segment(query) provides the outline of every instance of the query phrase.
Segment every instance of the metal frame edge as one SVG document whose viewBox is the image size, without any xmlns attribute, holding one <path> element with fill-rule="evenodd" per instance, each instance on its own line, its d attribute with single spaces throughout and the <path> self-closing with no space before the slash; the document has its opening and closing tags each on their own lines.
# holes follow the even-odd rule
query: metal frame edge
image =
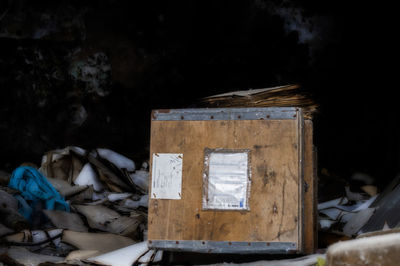
<svg viewBox="0 0 400 266">
<path fill-rule="evenodd" d="M 223 253 L 246 254 L 294 254 L 299 253 L 297 244 L 294 242 L 245 242 L 223 241 L 181 240 L 177 241 L 171 240 L 148 240 L 148 244 L 149 248 L 153 248 L 174 251 L 181 251 L 203 253 Z"/>
</svg>

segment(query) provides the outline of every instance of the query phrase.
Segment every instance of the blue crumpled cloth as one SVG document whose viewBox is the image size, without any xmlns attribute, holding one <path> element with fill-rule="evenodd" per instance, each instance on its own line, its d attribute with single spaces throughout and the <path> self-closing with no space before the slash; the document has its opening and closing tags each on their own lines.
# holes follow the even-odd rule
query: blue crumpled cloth
<svg viewBox="0 0 400 266">
<path fill-rule="evenodd" d="M 69 212 L 70 208 L 68 203 L 64 199 L 39 171 L 32 167 L 26 166 L 20 166 L 13 171 L 8 186 L 21 192 L 21 195 L 16 197 L 19 202 L 19 211 L 27 220 L 31 220 L 33 210 L 39 202 L 44 202 L 45 208 L 49 210 L 60 210 Z"/>
</svg>

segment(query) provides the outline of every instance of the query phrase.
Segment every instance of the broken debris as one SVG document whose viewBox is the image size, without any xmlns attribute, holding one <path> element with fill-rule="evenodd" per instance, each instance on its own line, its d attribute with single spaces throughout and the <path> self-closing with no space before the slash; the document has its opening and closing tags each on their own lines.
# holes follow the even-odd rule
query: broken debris
<svg viewBox="0 0 400 266">
<path fill-rule="evenodd" d="M 1 242 L 10 248 L 0 248 L 0 262 L 9 263 L 17 265 L 37 265 L 45 262 L 49 265 L 62 262 L 75 265 L 87 265 L 83 260 L 93 257 L 102 259 L 102 255 L 131 246 L 132 252 L 140 247 L 144 250 L 126 259 L 134 262 L 148 250 L 146 242 L 134 244 L 138 241 L 143 241 L 147 231 L 148 171 L 146 166 L 135 172 L 135 163 L 128 158 L 109 149 L 97 149 L 90 151 L 71 146 L 64 149 L 49 151 L 43 156 L 41 166 L 38 171 L 34 166 L 25 166 L 17 168 L 11 176 L 5 172 L 1 172 L 1 185 L 10 187 L 0 187 L 0 212 L 1 216 L 0 233 Z M 161 260 L 162 253 L 153 251 L 143 261 Z"/>
<path fill-rule="evenodd" d="M 84 250 L 96 250 L 102 253 L 109 252 L 135 243 L 135 241 L 127 237 L 109 233 L 97 233 L 77 232 L 68 230 L 64 230 L 62 237 L 62 241 L 69 244 L 74 246 L 79 249 Z"/>
<path fill-rule="evenodd" d="M 51 210 L 43 210 L 44 214 L 49 218 L 51 222 L 56 228 L 72 230 L 73 231 L 83 232 L 87 232 L 89 230 L 88 229 L 84 224 L 82 220 L 78 214 L 74 213 L 70 213 L 61 211 Z"/>
<path fill-rule="evenodd" d="M 89 261 L 103 264 L 113 266 L 131 266 L 135 262 L 145 253 L 149 250 L 148 245 L 147 247 L 147 242 L 144 241 L 136 244 L 107 253 L 94 257 L 87 259 Z"/>
<path fill-rule="evenodd" d="M 18 265 L 33 266 L 37 266 L 42 263 L 47 262 L 51 262 L 55 263 L 60 262 L 64 260 L 64 258 L 55 256 L 44 255 L 36 253 L 31 252 L 25 248 L 23 247 L 17 247 L 13 246 L 3 250 L 0 249 L 0 254 L 2 254 L 2 260 L 3 260 L 5 256 L 8 260 L 9 261 L 5 261 L 11 265 Z"/>
</svg>

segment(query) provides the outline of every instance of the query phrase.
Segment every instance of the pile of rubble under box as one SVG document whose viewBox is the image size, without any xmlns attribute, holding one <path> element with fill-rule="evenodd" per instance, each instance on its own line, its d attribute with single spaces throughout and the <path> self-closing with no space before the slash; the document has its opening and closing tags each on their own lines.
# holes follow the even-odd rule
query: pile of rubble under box
<svg viewBox="0 0 400 266">
<path fill-rule="evenodd" d="M 374 185 L 375 181 L 372 177 L 363 173 L 355 173 L 346 181 L 330 174 L 326 171 L 322 174 L 331 179 L 330 189 L 327 184 L 321 184 L 325 191 L 332 190 L 336 193 L 343 194 L 338 197 L 318 203 L 319 237 L 320 246 L 327 246 L 325 265 L 397 265 L 400 257 L 400 175 L 393 179 L 391 183 L 387 185 L 383 191 L 379 192 L 377 187 Z M 336 186 L 332 184 L 336 182 Z"/>
<path fill-rule="evenodd" d="M 78 147 L 66 147 L 65 149 L 49 151 L 44 155 L 39 169 L 30 164 L 23 164 L 10 174 L 0 171 L 0 213 L 1 217 L 0 230 L 0 265 L 51 265 L 55 264 L 82 265 L 90 264 L 111 265 L 131 265 L 136 262 L 144 265 L 161 261 L 162 257 L 162 250 L 149 250 L 145 241 L 147 236 L 148 172 L 148 162 L 143 162 L 141 169 L 136 169 L 135 164 L 132 160 L 109 149 L 98 149 L 87 151 Z"/>
<path fill-rule="evenodd" d="M 378 189 L 374 184 L 374 179 L 366 174 L 360 173 L 356 173 L 350 177 L 350 181 L 338 186 L 338 188 L 333 188 L 338 192 L 343 191 L 341 196 L 318 204 L 319 220 L 320 231 L 343 236 L 349 238 L 354 238 L 365 233 L 396 228 L 400 227 L 400 176 L 395 177 L 392 181 L 382 192 L 378 193 Z"/>
<path fill-rule="evenodd" d="M 119 266 L 157 264 L 163 263 L 163 250 L 150 250 L 147 245 L 147 213 L 149 177 L 148 162 L 143 162 L 140 169 L 136 169 L 135 163 L 130 159 L 109 149 L 96 149 L 88 151 L 77 147 L 68 147 L 48 152 L 43 156 L 40 168 L 26 162 L 14 170 L 12 175 L 0 170 L 0 265 L 106 265 Z M 299 258 L 290 258 L 285 260 L 263 261 L 248 263 L 250 265 L 395 265 L 400 259 L 400 176 L 396 177 L 385 189 L 379 193 L 373 179 L 367 175 L 357 173 L 350 178 L 350 183 L 333 177 L 337 187 L 322 184 L 335 193 L 318 204 L 320 239 L 328 246 L 328 250 L 320 249 L 315 254 Z"/>
</svg>

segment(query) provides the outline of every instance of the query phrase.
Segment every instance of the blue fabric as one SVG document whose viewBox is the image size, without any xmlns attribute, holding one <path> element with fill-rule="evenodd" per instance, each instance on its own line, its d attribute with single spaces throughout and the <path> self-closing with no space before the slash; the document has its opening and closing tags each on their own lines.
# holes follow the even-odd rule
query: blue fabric
<svg viewBox="0 0 400 266">
<path fill-rule="evenodd" d="M 43 201 L 47 210 L 55 210 L 70 211 L 70 208 L 68 204 L 58 192 L 39 171 L 32 167 L 26 166 L 21 166 L 14 170 L 11 176 L 8 186 L 21 192 L 21 196 L 16 197 L 20 204 L 19 211 L 26 219 L 31 220 L 32 213 L 35 206 L 38 202 Z"/>
</svg>

